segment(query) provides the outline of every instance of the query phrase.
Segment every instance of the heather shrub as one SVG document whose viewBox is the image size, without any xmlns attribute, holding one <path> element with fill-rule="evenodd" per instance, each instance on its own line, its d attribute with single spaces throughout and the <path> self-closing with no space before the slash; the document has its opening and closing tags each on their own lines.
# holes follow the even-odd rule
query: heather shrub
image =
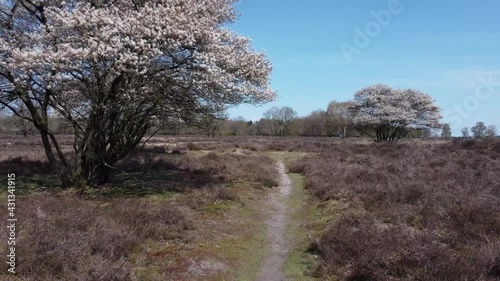
<svg viewBox="0 0 500 281">
<path fill-rule="evenodd" d="M 180 202 L 184 205 L 194 209 L 199 209 L 209 204 L 222 201 L 228 201 L 239 202 L 240 200 L 238 193 L 233 189 L 225 187 L 219 186 L 208 188 L 209 187 L 199 189 L 191 190 L 188 196 L 183 197 Z"/>
<path fill-rule="evenodd" d="M 191 142 L 190 142 L 186 144 L 187 149 L 191 151 L 193 151 L 200 150 L 200 148 L 195 144 Z"/>
<path fill-rule="evenodd" d="M 158 154 L 163 154 L 167 152 L 164 146 L 155 145 L 153 146 L 146 146 L 138 148 L 135 153 L 141 153 Z"/>
<path fill-rule="evenodd" d="M 411 229 L 402 225 L 388 225 L 380 223 L 375 219 L 366 214 L 348 214 L 343 215 L 331 229 L 323 235 L 316 247 L 322 254 L 324 258 L 323 263 L 319 270 L 322 276 L 329 275 L 344 276 L 344 280 L 451 280 L 460 280 L 465 276 L 460 263 L 441 243 L 425 232 L 415 232 Z"/>
<path fill-rule="evenodd" d="M 291 165 L 291 170 L 302 171 L 306 177 L 306 187 L 316 196 L 324 201 L 335 200 L 343 203 L 344 208 L 337 210 L 340 214 L 314 243 L 313 248 L 319 251 L 322 258 L 317 274 L 324 279 L 333 277 L 342 280 L 498 280 L 500 227 L 500 161 L 496 158 L 495 143 L 472 140 L 430 145 L 416 143 L 388 144 L 345 144 L 336 149 L 324 151 L 316 157 L 304 158 Z"/>
<path fill-rule="evenodd" d="M 173 159 L 166 158 L 154 153 L 137 153 L 126 158 L 120 161 L 116 166 L 117 170 L 121 172 L 125 172 L 129 173 L 136 172 L 141 172 L 146 173 L 172 170 L 177 170 L 177 165 Z"/>
<path fill-rule="evenodd" d="M 168 203 L 150 201 L 143 199 L 121 199 L 104 202 L 85 200 L 67 195 L 59 196 L 36 195 L 22 198 L 17 209 L 19 219 L 22 223 L 18 233 L 18 271 L 21 277 L 30 280 L 132 280 L 132 266 L 129 259 L 131 251 L 146 240 L 185 239 L 186 229 L 191 228 L 191 222 L 182 210 Z M 1 229 L 1 236 L 5 238 L 5 230 Z"/>
<path fill-rule="evenodd" d="M 177 159 L 177 164 L 182 168 L 187 169 L 193 172 L 195 178 L 203 179 L 203 177 L 207 178 L 216 179 L 222 183 L 230 183 L 240 181 L 254 182 L 266 187 L 276 186 L 277 184 L 275 163 L 268 157 L 264 156 L 246 155 L 224 154 L 218 154 L 211 152 L 203 156 L 197 158 L 188 156 L 183 156 Z"/>
<path fill-rule="evenodd" d="M 292 173 L 303 173 L 305 170 L 306 162 L 304 161 L 295 161 L 291 163 L 287 166 L 289 172 Z"/>
</svg>

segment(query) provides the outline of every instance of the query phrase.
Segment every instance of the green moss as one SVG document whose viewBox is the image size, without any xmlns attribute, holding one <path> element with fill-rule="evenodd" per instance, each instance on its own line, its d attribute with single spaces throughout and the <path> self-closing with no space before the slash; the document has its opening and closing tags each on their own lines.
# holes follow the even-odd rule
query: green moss
<svg viewBox="0 0 500 281">
<path fill-rule="evenodd" d="M 216 201 L 211 203 L 205 204 L 203 208 L 204 216 L 205 217 L 214 217 L 223 216 L 227 213 L 226 212 L 230 210 L 234 204 L 234 202 L 223 200 L 225 201 Z"/>
<path fill-rule="evenodd" d="M 310 244 L 311 231 L 309 227 L 310 222 L 315 220 L 317 216 L 317 211 L 316 204 L 304 188 L 304 178 L 299 174 L 289 174 L 293 184 L 293 190 L 287 202 L 289 212 L 288 215 L 288 224 L 286 228 L 287 239 L 289 242 L 289 253 L 284 266 L 284 272 L 290 281 L 301 281 L 318 280 L 309 275 L 316 268 L 317 257 L 308 251 Z"/>
<path fill-rule="evenodd" d="M 57 176 L 47 175 L 39 175 L 27 177 L 17 175 L 15 183 L 16 191 L 16 195 L 26 195 L 35 192 L 60 192 L 62 191 L 60 187 L 61 184 Z M 0 189 L 0 194 L 7 194 L 7 188 Z"/>
<path fill-rule="evenodd" d="M 240 220 L 236 223 L 231 237 L 224 239 L 218 243 L 216 251 L 224 257 L 234 262 L 228 272 L 235 280 L 242 281 L 250 281 L 255 280 L 260 270 L 264 258 L 269 253 L 270 249 L 267 240 L 267 226 L 263 217 L 265 215 L 262 209 L 261 200 L 268 193 L 264 190 L 255 188 L 253 184 L 240 183 L 233 187 L 238 189 L 240 200 L 237 210 L 236 216 Z"/>
<path fill-rule="evenodd" d="M 267 241 L 267 228 L 261 222 L 255 221 L 253 225 L 249 225 L 247 230 L 248 234 L 236 239 L 221 247 L 221 251 L 235 257 L 239 261 L 237 266 L 231 270 L 230 274 L 240 281 L 250 281 L 255 280 L 260 270 L 264 258 L 270 250 Z"/>
</svg>

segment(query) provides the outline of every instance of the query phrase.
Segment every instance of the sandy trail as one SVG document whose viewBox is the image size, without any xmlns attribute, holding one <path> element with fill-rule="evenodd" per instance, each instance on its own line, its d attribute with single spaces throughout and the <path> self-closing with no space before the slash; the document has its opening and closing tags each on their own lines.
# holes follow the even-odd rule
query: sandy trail
<svg viewBox="0 0 500 281">
<path fill-rule="evenodd" d="M 272 192 L 268 201 L 270 216 L 267 222 L 268 230 L 268 242 L 271 247 L 271 251 L 267 257 L 265 257 L 263 266 L 257 280 L 260 281 L 282 281 L 287 280 L 283 272 L 282 268 L 288 253 L 288 244 L 285 237 L 285 229 L 287 221 L 287 209 L 286 200 L 290 195 L 292 188 L 292 184 L 290 179 L 286 173 L 285 166 L 281 160 L 277 165 L 277 166 L 280 177 L 280 182 L 279 187 Z"/>
</svg>

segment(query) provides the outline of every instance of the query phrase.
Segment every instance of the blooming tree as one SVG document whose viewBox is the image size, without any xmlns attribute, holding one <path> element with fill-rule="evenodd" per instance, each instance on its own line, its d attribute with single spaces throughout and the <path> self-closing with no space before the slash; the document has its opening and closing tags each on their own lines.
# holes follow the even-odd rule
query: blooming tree
<svg viewBox="0 0 500 281">
<path fill-rule="evenodd" d="M 439 121 L 441 118 L 440 109 L 434 103 L 432 98 L 428 95 L 422 92 L 410 89 L 406 90 L 395 90 L 385 85 L 379 84 L 362 89 L 355 94 L 352 109 L 354 116 L 354 122 L 361 127 L 363 132 L 370 135 L 374 135 L 376 142 L 390 142 L 397 141 L 405 136 L 413 130 L 418 129 L 440 128 Z"/>
<path fill-rule="evenodd" d="M 263 53 L 252 50 L 249 39 L 228 30 L 227 26 L 235 20 L 234 0 L 4 0 L 0 5 L 0 103 L 19 116 L 15 101 L 22 101 L 30 113 L 25 119 L 33 123 L 40 133 L 49 162 L 59 172 L 64 185 L 74 184 L 76 180 L 88 184 L 100 184 L 108 181 L 115 163 L 123 158 L 137 146 L 150 128 L 165 116 L 189 120 L 198 118 L 199 114 L 212 114 L 227 105 L 245 103 L 264 103 L 274 99 L 275 94 L 268 86 L 272 66 Z M 61 150 L 56 137 L 49 128 L 47 116 L 53 110 L 72 123 L 75 134 L 75 162 L 69 163 Z"/>
</svg>

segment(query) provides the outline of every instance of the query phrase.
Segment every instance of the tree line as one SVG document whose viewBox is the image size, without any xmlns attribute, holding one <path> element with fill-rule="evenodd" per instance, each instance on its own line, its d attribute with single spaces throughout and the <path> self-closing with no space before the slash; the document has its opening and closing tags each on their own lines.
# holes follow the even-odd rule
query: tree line
<svg viewBox="0 0 500 281">
<path fill-rule="evenodd" d="M 354 94 L 354 100 L 341 102 L 333 101 L 323 110 L 317 110 L 304 117 L 299 117 L 296 111 L 289 107 L 274 107 L 264 112 L 262 118 L 256 122 L 247 121 L 240 117 L 230 120 L 222 118 L 210 118 L 207 125 L 203 127 L 207 135 L 253 135 L 288 136 L 341 137 L 339 138 L 368 136 L 378 142 L 395 142 L 405 137 L 439 137 L 438 132 L 442 126 L 439 122 L 441 118 L 440 110 L 429 95 L 413 89 L 393 89 L 387 85 L 379 84 L 364 88 Z"/>
<path fill-rule="evenodd" d="M 165 135 L 196 135 L 219 136 L 283 136 L 320 137 L 336 137 L 340 138 L 353 137 L 366 137 L 362 129 L 356 124 L 353 109 L 354 101 L 331 101 L 324 110 L 316 110 L 301 118 L 293 108 L 286 106 L 280 108 L 274 107 L 267 110 L 259 120 L 247 120 L 241 116 L 230 118 L 222 111 L 212 114 L 202 115 L 195 124 L 185 122 L 181 119 L 165 117 L 160 119 L 157 125 L 150 129 L 150 133 L 154 132 Z M 20 117 L 0 113 L 0 133 L 14 134 L 26 136 L 36 134 L 36 129 L 33 124 Z M 443 124 L 439 128 L 423 128 L 410 131 L 405 137 L 412 138 L 433 138 L 452 139 L 452 132 L 449 124 Z M 464 138 L 491 138 L 497 136 L 497 128 L 493 125 L 486 126 L 483 122 L 478 122 L 471 128 L 462 128 L 460 136 Z M 54 113 L 48 115 L 48 126 L 55 134 L 73 134 L 71 123 L 61 116 Z M 19 104 L 20 112 L 26 112 L 22 105 Z"/>
<path fill-rule="evenodd" d="M 273 107 L 264 112 L 262 118 L 255 121 L 246 119 L 240 116 L 230 119 L 225 116 L 218 118 L 211 116 L 207 116 L 203 126 L 190 126 L 186 124 L 179 123 L 173 126 L 171 121 L 169 127 L 162 128 L 159 133 L 170 134 L 192 134 L 212 136 L 221 135 L 249 135 L 272 136 L 303 136 L 326 137 L 349 137 L 360 136 L 360 132 L 357 131 L 353 124 L 353 117 L 349 110 L 350 102 L 340 102 L 332 101 L 325 110 L 317 110 L 304 117 L 299 117 L 296 111 L 292 108 L 287 106 L 281 107 Z"/>
</svg>

